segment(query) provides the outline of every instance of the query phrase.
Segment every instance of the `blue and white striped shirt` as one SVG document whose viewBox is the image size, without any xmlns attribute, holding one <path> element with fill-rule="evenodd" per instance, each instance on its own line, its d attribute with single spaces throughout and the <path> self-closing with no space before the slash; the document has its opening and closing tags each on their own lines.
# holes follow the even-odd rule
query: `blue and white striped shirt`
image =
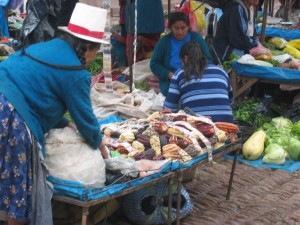
<svg viewBox="0 0 300 225">
<path fill-rule="evenodd" d="M 217 66 L 210 64 L 204 69 L 202 79 L 197 79 L 193 74 L 187 83 L 184 76 L 184 69 L 182 68 L 178 69 L 172 78 L 167 96 L 164 103 L 164 108 L 170 109 L 174 112 L 176 112 L 181 108 L 189 107 L 194 113 L 205 116 L 210 116 L 214 122 L 220 121 L 229 122 L 233 122 L 233 115 L 231 105 L 233 102 L 233 94 L 228 75 L 224 70 Z"/>
</svg>

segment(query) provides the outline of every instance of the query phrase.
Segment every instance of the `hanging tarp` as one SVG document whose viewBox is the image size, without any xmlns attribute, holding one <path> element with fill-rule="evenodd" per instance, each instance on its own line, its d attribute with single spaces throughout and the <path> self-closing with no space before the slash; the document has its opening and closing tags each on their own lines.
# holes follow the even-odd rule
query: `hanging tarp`
<svg viewBox="0 0 300 225">
<path fill-rule="evenodd" d="M 19 47 L 21 47 L 30 44 L 48 40 L 53 37 L 56 29 L 56 19 L 59 12 L 60 12 L 62 0 L 29 0 L 27 3 L 27 15 L 23 22 L 23 26 L 20 33 L 19 43 Z"/>
<path fill-rule="evenodd" d="M 8 25 L 7 23 L 6 16 L 4 8 L 0 6 L 0 38 L 1 36 L 8 37 L 9 37 Z"/>
</svg>

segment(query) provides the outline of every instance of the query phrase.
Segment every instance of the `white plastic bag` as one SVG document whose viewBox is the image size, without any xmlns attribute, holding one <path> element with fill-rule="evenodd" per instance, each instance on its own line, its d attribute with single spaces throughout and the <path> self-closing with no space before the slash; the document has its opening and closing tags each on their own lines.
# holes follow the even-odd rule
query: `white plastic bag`
<svg viewBox="0 0 300 225">
<path fill-rule="evenodd" d="M 133 81 L 136 82 L 141 82 L 147 79 L 148 78 L 152 78 L 150 77 L 154 76 L 150 68 L 150 59 L 146 59 L 141 61 L 140 61 L 134 64 L 133 66 L 135 70 L 133 76 L 134 74 Z M 128 75 L 129 75 L 129 67 L 123 71 L 123 74 Z"/>
<path fill-rule="evenodd" d="M 105 163 L 99 150 L 95 150 L 90 147 L 80 135 L 76 133 L 73 129 L 67 127 L 63 129 L 52 129 L 47 135 L 45 141 L 46 156 L 45 159 L 46 164 L 48 167 L 50 175 L 64 180 L 71 180 L 79 182 L 86 186 L 98 188 L 105 186 L 106 177 L 105 170 Z"/>
</svg>

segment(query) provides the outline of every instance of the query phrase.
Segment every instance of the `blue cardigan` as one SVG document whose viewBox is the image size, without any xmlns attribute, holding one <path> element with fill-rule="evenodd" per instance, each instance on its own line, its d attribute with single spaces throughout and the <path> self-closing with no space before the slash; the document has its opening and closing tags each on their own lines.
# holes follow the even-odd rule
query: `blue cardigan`
<svg viewBox="0 0 300 225">
<path fill-rule="evenodd" d="M 51 128 L 66 126 L 69 121 L 63 116 L 68 109 L 79 131 L 92 148 L 96 149 L 102 141 L 102 137 L 97 119 L 93 113 L 90 95 L 91 76 L 86 69 L 78 70 L 70 70 L 54 68 L 32 60 L 28 57 L 23 55 L 18 51 L 0 64 L 0 92 L 12 103 L 15 108 L 21 115 L 34 136 L 43 147 L 44 141 L 44 134 L 48 132 Z M 51 64 L 73 66 L 78 66 L 81 64 L 77 56 L 74 51 L 68 43 L 57 38 L 52 40 L 32 45 L 26 48 L 26 53 L 34 57 Z"/>
<path fill-rule="evenodd" d="M 168 91 L 170 83 L 170 80 L 168 76 L 169 72 L 172 71 L 171 64 L 170 66 L 171 48 L 171 37 L 172 33 L 169 33 L 160 39 L 155 47 L 150 63 L 150 68 L 154 75 L 158 77 L 160 89 L 161 93 L 165 96 L 167 96 Z M 212 58 L 207 45 L 205 41 L 200 34 L 190 31 L 191 41 L 197 41 L 199 44 L 201 48 L 203 53 L 210 62 L 212 61 Z"/>
</svg>

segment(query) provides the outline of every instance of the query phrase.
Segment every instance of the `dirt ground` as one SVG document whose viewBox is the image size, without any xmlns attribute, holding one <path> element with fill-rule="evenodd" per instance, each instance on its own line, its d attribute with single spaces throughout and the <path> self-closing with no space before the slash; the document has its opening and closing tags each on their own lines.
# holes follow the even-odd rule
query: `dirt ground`
<svg viewBox="0 0 300 225">
<path fill-rule="evenodd" d="M 237 163 L 230 200 L 226 200 L 227 188 L 231 170 L 232 161 L 224 159 L 212 166 L 201 165 L 198 169 L 194 180 L 184 184 L 194 203 L 194 208 L 191 214 L 182 220 L 181 225 L 270 225 L 300 225 L 300 171 L 294 173 L 290 173 L 279 170 L 273 170 L 265 168 L 255 168 L 242 164 Z"/>
</svg>

